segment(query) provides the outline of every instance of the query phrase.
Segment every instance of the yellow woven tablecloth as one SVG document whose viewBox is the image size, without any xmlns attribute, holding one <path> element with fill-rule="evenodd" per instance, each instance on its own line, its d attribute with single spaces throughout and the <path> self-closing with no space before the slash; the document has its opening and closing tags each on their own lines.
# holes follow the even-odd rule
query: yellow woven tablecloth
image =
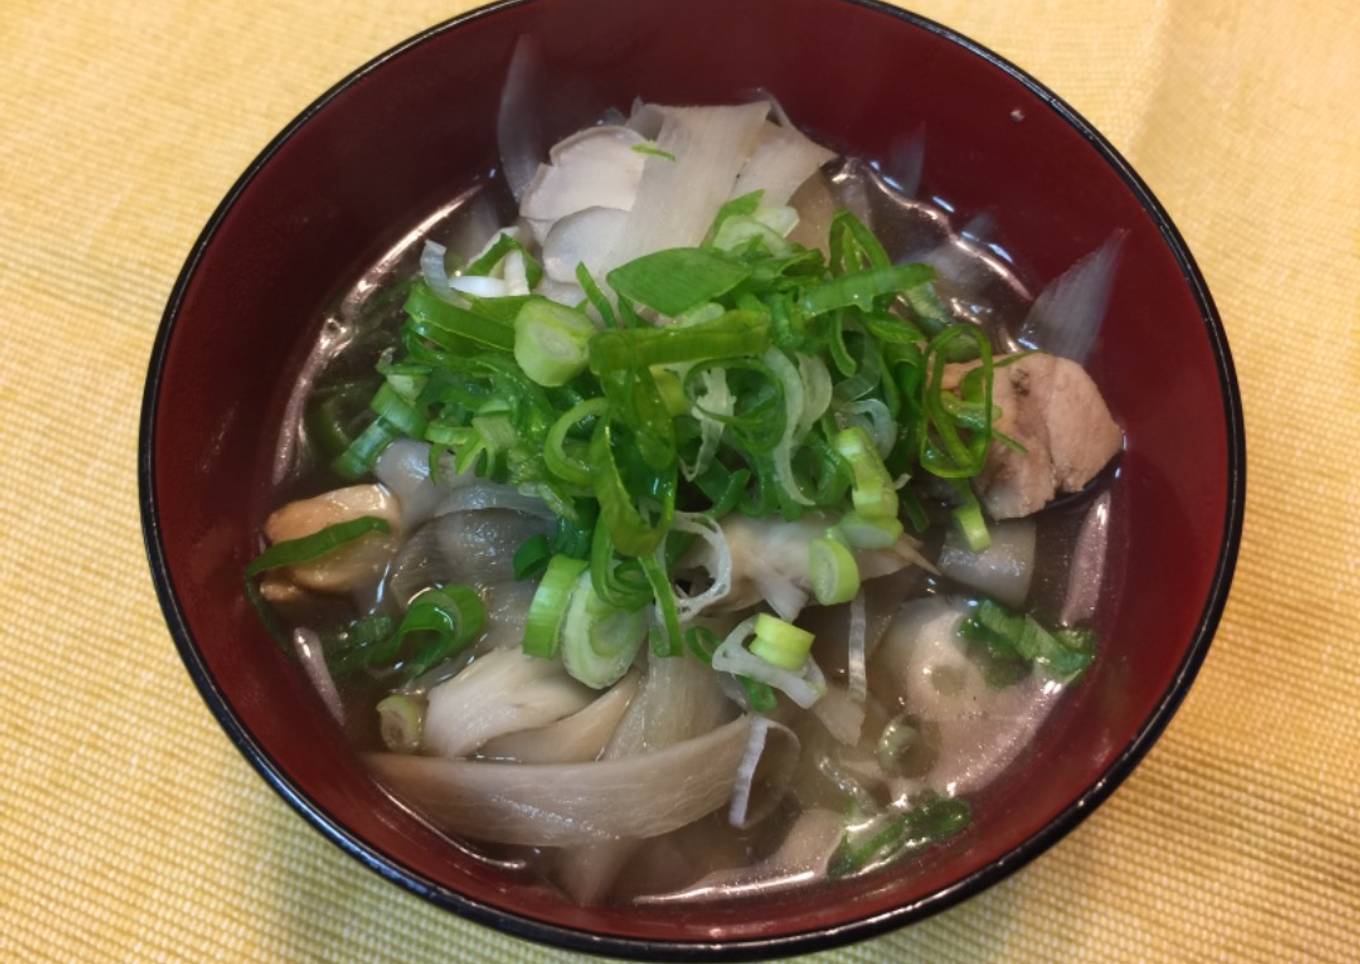
<svg viewBox="0 0 1360 964">
<path fill-rule="evenodd" d="M 0 8 L 0 651 L 0 958 L 546 960 L 555 955 L 455 919 L 363 871 L 294 815 L 236 754 L 191 687 L 160 619 L 142 554 L 136 503 L 136 423 L 146 360 L 163 304 L 190 245 L 223 192 L 268 139 L 314 96 L 368 56 L 467 5 L 453 0 L 2 0 Z M 1355 958 L 1360 954 L 1360 552 L 1357 442 L 1360 434 L 1360 4 L 1340 1 L 1163 0 L 1156 2 L 922 0 L 916 7 L 1014 58 L 1072 102 L 1128 156 L 1170 210 L 1198 257 L 1224 315 L 1243 388 L 1250 456 L 1246 538 L 1223 625 L 1193 692 L 1157 747 L 1107 805 L 1047 855 L 988 893 L 910 930 L 829 955 L 828 960 Z"/>
</svg>

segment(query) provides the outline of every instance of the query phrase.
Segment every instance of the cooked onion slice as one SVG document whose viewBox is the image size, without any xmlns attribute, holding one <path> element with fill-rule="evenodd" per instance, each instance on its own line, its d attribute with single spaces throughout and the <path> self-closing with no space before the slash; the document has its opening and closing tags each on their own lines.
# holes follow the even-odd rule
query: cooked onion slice
<svg viewBox="0 0 1360 964">
<path fill-rule="evenodd" d="M 729 822 L 738 829 L 749 829 L 770 814 L 784 795 L 797 764 L 799 741 L 791 730 L 763 716 L 756 716 L 751 724 L 746 747 L 738 768 L 737 779 L 728 814 Z"/>
<path fill-rule="evenodd" d="M 847 671 L 850 698 L 859 703 L 863 703 L 867 696 L 866 642 L 867 638 L 867 602 L 864 592 L 859 592 L 849 604 L 849 630 L 847 636 L 848 649 L 847 660 Z"/>
<path fill-rule="evenodd" d="M 711 582 L 706 590 L 696 596 L 687 596 L 677 592 L 677 607 L 679 619 L 686 622 L 703 611 L 705 607 L 727 596 L 732 587 L 732 556 L 722 529 L 705 515 L 677 512 L 673 525 L 674 530 L 696 535 L 707 544 L 708 550 L 702 554 L 704 568 L 708 571 Z"/>
<path fill-rule="evenodd" d="M 450 760 L 399 754 L 372 754 L 366 758 L 376 778 L 412 804 L 443 829 L 481 840 L 521 845 L 562 847 L 657 836 L 678 828 L 716 810 L 733 797 L 754 719 L 745 715 L 706 734 L 653 753 L 589 763 L 521 764 Z"/>
<path fill-rule="evenodd" d="M 311 629 L 299 628 L 293 632 L 293 645 L 299 661 L 321 699 L 336 722 L 343 725 L 346 720 L 341 699 L 326 662 L 319 637 Z"/>
</svg>

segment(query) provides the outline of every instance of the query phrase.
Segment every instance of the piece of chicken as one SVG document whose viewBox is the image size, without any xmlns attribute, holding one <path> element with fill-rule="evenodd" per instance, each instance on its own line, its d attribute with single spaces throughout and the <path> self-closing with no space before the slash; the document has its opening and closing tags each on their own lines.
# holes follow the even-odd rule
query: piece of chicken
<svg viewBox="0 0 1360 964">
<path fill-rule="evenodd" d="M 1080 491 L 1122 447 L 1123 436 L 1092 379 L 1078 364 L 1068 359 L 1035 352 L 995 369 L 993 399 L 1002 414 L 993 427 L 1026 447 L 1023 453 L 997 441 L 992 444 L 984 468 L 973 484 L 990 517 L 997 520 L 1027 516 L 1040 510 L 1059 493 Z M 953 389 L 976 362 L 947 366 L 944 387 Z"/>
</svg>

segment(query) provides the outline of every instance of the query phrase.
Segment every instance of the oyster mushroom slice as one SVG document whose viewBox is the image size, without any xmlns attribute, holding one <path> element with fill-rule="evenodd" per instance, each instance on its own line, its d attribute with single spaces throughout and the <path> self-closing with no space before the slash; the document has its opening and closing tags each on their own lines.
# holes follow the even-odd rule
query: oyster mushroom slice
<svg viewBox="0 0 1360 964">
<path fill-rule="evenodd" d="M 336 524 L 367 516 L 375 516 L 389 522 L 391 533 L 371 533 L 311 563 L 289 567 L 287 573 L 296 586 L 320 592 L 343 593 L 358 589 L 377 580 L 399 543 L 401 522 L 397 500 L 385 489 L 375 483 L 341 488 L 317 496 L 288 503 L 271 514 L 264 524 L 264 531 L 271 544 L 304 537 Z"/>
</svg>

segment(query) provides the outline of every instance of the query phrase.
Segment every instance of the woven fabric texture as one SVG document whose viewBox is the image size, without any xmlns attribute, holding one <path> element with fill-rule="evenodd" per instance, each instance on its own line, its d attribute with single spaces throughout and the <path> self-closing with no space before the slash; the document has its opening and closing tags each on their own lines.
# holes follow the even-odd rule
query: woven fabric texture
<svg viewBox="0 0 1360 964">
<path fill-rule="evenodd" d="M 163 305 L 190 245 L 224 191 L 271 136 L 328 85 L 374 53 L 468 6 L 455 0 L 67 0 L 5 0 L 0 16 L 0 485 L 0 848 L 0 959 L 535 961 L 566 958 L 458 920 L 379 880 L 323 840 L 266 787 L 225 739 L 189 683 L 161 621 L 140 547 L 135 474 L 137 418 L 146 361 Z M 1125 153 L 1168 207 L 1199 259 L 1224 316 L 1242 383 L 1250 454 L 1246 536 L 1224 622 L 1192 693 L 1156 748 L 1108 804 L 1041 859 L 987 893 L 912 929 L 823 956 L 827 961 L 1354 959 L 1360 948 L 1360 635 L 1353 610 L 1360 599 L 1360 336 L 1360 5 L 1328 0 L 1134 0 L 1113 5 L 1080 0 L 921 0 L 916 8 L 1001 51 L 1061 93 Z"/>
</svg>

